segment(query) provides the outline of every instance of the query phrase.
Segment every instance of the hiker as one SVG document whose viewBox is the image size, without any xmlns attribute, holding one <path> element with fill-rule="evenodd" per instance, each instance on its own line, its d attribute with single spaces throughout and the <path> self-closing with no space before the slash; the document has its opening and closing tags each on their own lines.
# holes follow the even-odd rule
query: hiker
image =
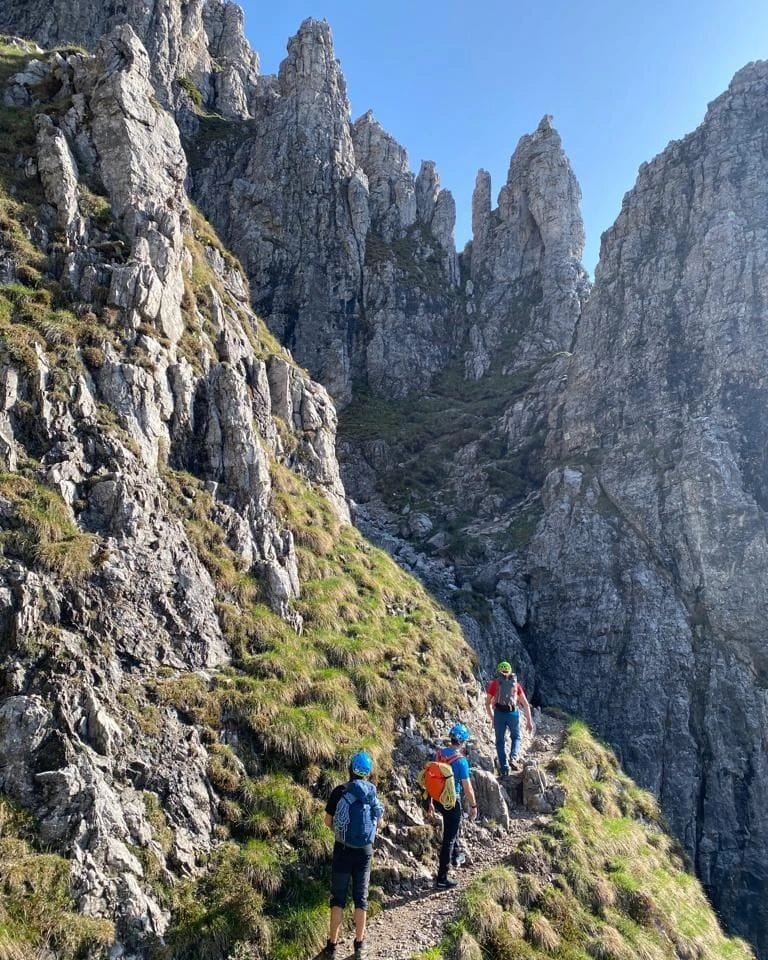
<svg viewBox="0 0 768 960">
<path fill-rule="evenodd" d="M 501 661 L 497 667 L 497 675 L 487 686 L 486 709 L 494 729 L 499 771 L 501 776 L 509 776 L 509 766 L 507 762 L 505 745 L 506 731 L 509 730 L 511 738 L 511 749 L 509 761 L 513 768 L 519 769 L 520 763 L 521 742 L 519 705 L 521 705 L 525 714 L 527 729 L 529 733 L 533 731 L 533 724 L 530 707 L 522 686 L 513 672 L 511 664 L 507 661 Z"/>
<path fill-rule="evenodd" d="M 352 885 L 355 930 L 354 959 L 359 960 L 364 957 L 363 946 L 366 926 L 369 883 L 374 840 L 377 828 L 383 821 L 384 808 L 378 798 L 376 788 L 369 780 L 373 767 L 373 760 L 366 751 L 354 753 L 349 765 L 349 781 L 336 787 L 331 794 L 325 807 L 325 824 L 334 830 L 335 839 L 332 863 L 329 936 L 321 957 L 334 958 L 350 881 Z"/>
<path fill-rule="evenodd" d="M 448 877 L 449 866 L 459 866 L 464 859 L 457 845 L 457 841 L 462 819 L 462 795 L 466 796 L 470 817 L 473 821 L 477 816 L 477 803 L 470 775 L 470 767 L 463 750 L 471 735 L 469 730 L 463 723 L 455 723 L 449 731 L 450 747 L 437 750 L 436 763 L 449 765 L 453 774 L 453 784 L 455 784 L 455 802 L 451 803 L 453 799 L 453 791 L 443 795 L 444 803 L 430 795 L 427 811 L 429 816 L 433 816 L 437 813 L 443 818 L 443 835 L 439 855 L 438 870 L 434 885 L 436 889 L 450 889 L 456 886 L 458 882 Z M 425 775 L 433 765 L 429 764 L 425 770 Z"/>
</svg>

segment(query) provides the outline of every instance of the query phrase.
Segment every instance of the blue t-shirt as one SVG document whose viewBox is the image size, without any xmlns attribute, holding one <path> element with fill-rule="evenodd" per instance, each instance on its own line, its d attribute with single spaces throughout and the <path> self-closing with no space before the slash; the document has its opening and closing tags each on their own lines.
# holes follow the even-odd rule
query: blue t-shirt
<svg viewBox="0 0 768 960">
<path fill-rule="evenodd" d="M 457 794 L 459 797 L 462 793 L 462 781 L 470 778 L 470 769 L 469 764 L 466 758 L 460 755 L 456 760 L 452 759 L 456 752 L 451 748 L 438 750 L 437 758 L 439 762 L 450 762 L 453 771 Z"/>
</svg>

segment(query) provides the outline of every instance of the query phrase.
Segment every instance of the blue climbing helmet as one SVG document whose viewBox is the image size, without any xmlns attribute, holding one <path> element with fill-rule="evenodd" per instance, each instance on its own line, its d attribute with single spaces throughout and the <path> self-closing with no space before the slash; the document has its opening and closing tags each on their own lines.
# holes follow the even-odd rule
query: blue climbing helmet
<svg viewBox="0 0 768 960">
<path fill-rule="evenodd" d="M 351 773 L 358 776 L 367 777 L 372 773 L 373 767 L 373 761 L 370 755 L 364 751 L 357 751 L 350 760 L 350 769 Z"/>
<path fill-rule="evenodd" d="M 453 742 L 463 743 L 467 742 L 471 737 L 471 733 L 467 726 L 459 722 L 451 727 L 449 731 L 449 737 Z"/>
</svg>

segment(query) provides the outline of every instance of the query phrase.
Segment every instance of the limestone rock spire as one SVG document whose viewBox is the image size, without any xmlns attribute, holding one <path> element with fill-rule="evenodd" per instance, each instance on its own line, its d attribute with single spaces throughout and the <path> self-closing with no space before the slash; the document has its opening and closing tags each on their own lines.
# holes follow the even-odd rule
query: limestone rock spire
<svg viewBox="0 0 768 960">
<path fill-rule="evenodd" d="M 504 340 L 515 341 L 518 359 L 523 362 L 569 348 L 588 288 L 586 274 L 580 263 L 584 242 L 580 189 L 550 115 L 543 118 L 534 132 L 521 138 L 511 158 L 507 178 L 499 193 L 497 208 L 491 209 L 491 177 L 484 169 L 478 173 L 472 204 L 473 240 L 470 247 L 469 272 L 473 287 L 470 308 L 476 319 L 470 338 L 474 347 L 466 362 L 473 376 L 483 375 L 497 346 Z"/>
<path fill-rule="evenodd" d="M 372 225 L 378 236 L 386 242 L 390 242 L 398 237 L 416 221 L 416 200 L 414 178 L 409 168 L 407 151 L 386 131 L 369 110 L 352 125 L 352 134 L 356 161 L 368 178 L 370 211 Z"/>
</svg>

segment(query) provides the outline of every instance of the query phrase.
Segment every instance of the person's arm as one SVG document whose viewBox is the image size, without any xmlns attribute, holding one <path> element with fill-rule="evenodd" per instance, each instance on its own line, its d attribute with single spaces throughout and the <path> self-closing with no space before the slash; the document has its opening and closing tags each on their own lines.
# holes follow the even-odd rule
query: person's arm
<svg viewBox="0 0 768 960">
<path fill-rule="evenodd" d="M 333 820 L 340 797 L 344 790 L 337 787 L 332 792 L 326 804 L 324 820 L 325 824 L 328 828 L 333 828 Z"/>
<path fill-rule="evenodd" d="M 468 778 L 461 781 L 462 788 L 467 800 L 469 807 L 469 813 L 470 819 L 474 820 L 477 818 L 478 810 L 476 798 L 471 780 Z"/>
<path fill-rule="evenodd" d="M 530 705 L 526 697 L 522 685 L 519 688 L 519 698 L 522 704 L 523 710 L 526 720 L 528 732 L 533 732 L 533 723 Z"/>
<path fill-rule="evenodd" d="M 492 693 L 490 691 L 492 685 L 489 683 L 488 693 L 487 691 L 485 704 L 486 712 L 492 723 L 494 718 L 493 705 L 495 701 L 496 691 Z"/>
<path fill-rule="evenodd" d="M 373 810 L 374 818 L 376 822 L 377 829 L 379 829 L 383 826 L 385 809 L 383 805 L 377 796 Z"/>
</svg>

